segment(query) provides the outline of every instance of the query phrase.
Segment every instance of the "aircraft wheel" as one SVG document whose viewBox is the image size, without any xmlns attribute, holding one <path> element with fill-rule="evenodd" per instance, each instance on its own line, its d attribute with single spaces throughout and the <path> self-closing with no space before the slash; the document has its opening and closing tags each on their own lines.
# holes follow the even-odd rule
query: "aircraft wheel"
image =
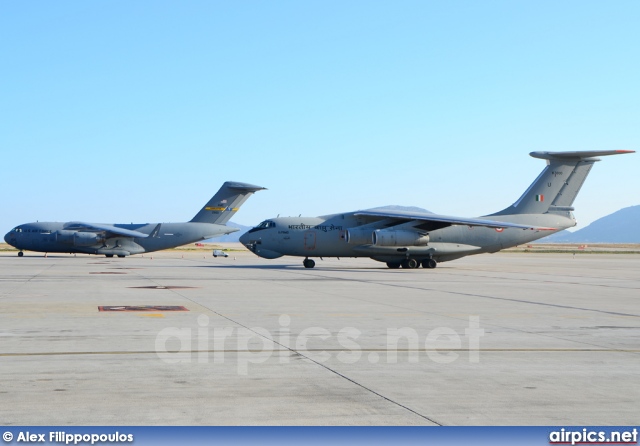
<svg viewBox="0 0 640 446">
<path fill-rule="evenodd" d="M 119 258 L 125 258 L 125 255 L 118 255 Z"/>
<path fill-rule="evenodd" d="M 424 268 L 432 269 L 436 268 L 437 264 L 437 262 L 433 259 L 427 259 L 422 262 L 423 269 Z"/>
<path fill-rule="evenodd" d="M 113 256 L 113 254 L 105 254 L 105 257 L 110 258 L 114 257 Z"/>
<path fill-rule="evenodd" d="M 21 251 L 19 251 L 18 254 L 19 257 L 21 257 L 25 254 Z"/>
<path fill-rule="evenodd" d="M 395 269 L 400 268 L 401 264 L 402 263 L 392 262 L 387 262 L 386 265 L 391 269 Z"/>
<path fill-rule="evenodd" d="M 404 268 L 409 269 L 413 269 L 418 268 L 419 264 L 418 264 L 417 260 L 413 259 L 407 259 L 403 261 L 401 265 Z"/>
<path fill-rule="evenodd" d="M 315 264 L 315 261 L 307 258 L 303 262 L 303 266 L 306 268 L 314 268 Z"/>
</svg>

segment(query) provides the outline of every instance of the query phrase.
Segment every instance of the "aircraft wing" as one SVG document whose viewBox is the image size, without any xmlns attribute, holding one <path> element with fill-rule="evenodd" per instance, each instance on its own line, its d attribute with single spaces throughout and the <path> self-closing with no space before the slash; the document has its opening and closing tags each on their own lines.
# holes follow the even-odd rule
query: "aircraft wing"
<svg viewBox="0 0 640 446">
<path fill-rule="evenodd" d="M 492 220 L 477 218 L 464 218 L 428 213 L 405 211 L 371 211 L 365 210 L 354 213 L 357 216 L 366 216 L 395 219 L 407 221 L 415 220 L 418 221 L 443 223 L 446 225 L 455 225 L 478 226 L 493 228 L 515 228 L 533 230 L 556 230 L 556 228 L 542 227 Z"/>
<path fill-rule="evenodd" d="M 127 237 L 140 238 L 147 238 L 149 234 L 145 234 L 141 232 L 126 229 L 117 227 L 113 225 L 92 223 L 78 222 L 71 222 L 65 225 L 64 229 L 92 232 L 100 231 L 104 231 L 114 235 L 118 235 Z"/>
</svg>

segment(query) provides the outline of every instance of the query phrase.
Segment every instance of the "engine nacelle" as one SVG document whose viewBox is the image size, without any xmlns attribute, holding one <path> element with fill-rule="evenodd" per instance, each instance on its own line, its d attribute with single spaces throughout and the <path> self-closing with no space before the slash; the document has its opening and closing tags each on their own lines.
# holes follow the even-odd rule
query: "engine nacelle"
<svg viewBox="0 0 640 446">
<path fill-rule="evenodd" d="M 64 230 L 58 230 L 56 233 L 56 240 L 59 242 L 73 244 L 73 242 L 74 234 L 78 231 Z"/>
<path fill-rule="evenodd" d="M 69 230 L 58 230 L 56 236 L 56 240 L 59 242 L 72 244 L 80 247 L 96 245 L 105 241 L 105 238 L 100 234 L 89 232 L 81 232 Z"/>
<path fill-rule="evenodd" d="M 105 239 L 102 235 L 94 233 L 84 232 L 76 232 L 74 235 L 74 246 L 90 246 L 101 243 L 105 241 Z"/>
<path fill-rule="evenodd" d="M 345 230 L 345 241 L 350 244 L 360 245 L 373 243 L 373 229 L 366 229 L 353 228 Z"/>
<path fill-rule="evenodd" d="M 385 230 L 375 230 L 372 237 L 374 246 L 424 246 L 428 244 L 429 240 L 429 235 L 423 235 L 415 231 L 399 230 L 393 230 L 387 229 Z"/>
</svg>

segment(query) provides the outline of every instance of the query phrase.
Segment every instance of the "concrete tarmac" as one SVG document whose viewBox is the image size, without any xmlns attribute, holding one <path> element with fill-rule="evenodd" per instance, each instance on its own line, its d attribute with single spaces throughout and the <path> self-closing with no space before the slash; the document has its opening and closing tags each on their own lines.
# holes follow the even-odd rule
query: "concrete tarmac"
<svg viewBox="0 0 640 446">
<path fill-rule="evenodd" d="M 213 258 L 210 251 L 166 251 L 121 259 L 87 256 L 0 253 L 0 420 L 3 425 L 618 425 L 638 424 L 640 389 L 640 255 L 502 254 L 474 256 L 439 265 L 435 270 L 392 270 L 370 259 L 316 259 L 316 269 L 303 269 L 300 258 L 260 259 L 247 252 L 231 253 L 229 258 Z M 165 306 L 145 311 L 122 311 L 127 306 Z M 167 311 L 166 306 L 184 307 L 187 311 Z M 99 311 L 104 306 L 119 307 L 114 311 Z"/>
</svg>

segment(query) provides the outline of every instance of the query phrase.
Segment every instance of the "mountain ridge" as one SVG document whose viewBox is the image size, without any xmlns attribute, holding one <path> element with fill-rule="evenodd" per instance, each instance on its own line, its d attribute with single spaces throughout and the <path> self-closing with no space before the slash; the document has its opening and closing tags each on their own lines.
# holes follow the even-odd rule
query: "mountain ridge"
<svg viewBox="0 0 640 446">
<path fill-rule="evenodd" d="M 589 225 L 579 230 L 572 232 L 566 231 L 562 231 L 539 240 L 535 243 L 640 243 L 640 205 L 636 205 L 621 209 L 594 221 Z"/>
</svg>

